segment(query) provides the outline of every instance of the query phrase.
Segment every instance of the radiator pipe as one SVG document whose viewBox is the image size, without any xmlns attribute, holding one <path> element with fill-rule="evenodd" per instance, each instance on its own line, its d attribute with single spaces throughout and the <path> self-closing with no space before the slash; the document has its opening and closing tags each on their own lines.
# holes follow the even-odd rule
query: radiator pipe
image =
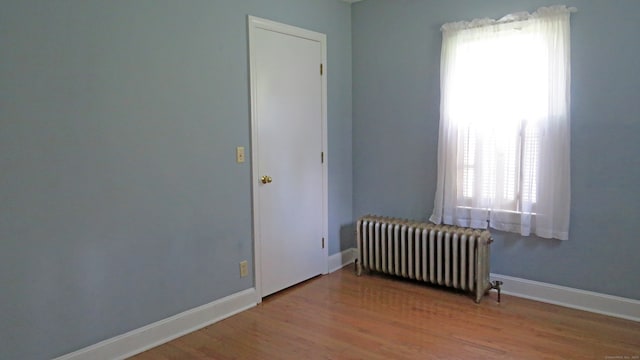
<svg viewBox="0 0 640 360">
<path fill-rule="evenodd" d="M 501 301 L 501 287 L 503 283 L 502 281 L 497 280 L 489 283 L 492 285 L 490 289 L 494 289 L 497 290 L 498 294 L 497 301 L 499 304 Z"/>
</svg>

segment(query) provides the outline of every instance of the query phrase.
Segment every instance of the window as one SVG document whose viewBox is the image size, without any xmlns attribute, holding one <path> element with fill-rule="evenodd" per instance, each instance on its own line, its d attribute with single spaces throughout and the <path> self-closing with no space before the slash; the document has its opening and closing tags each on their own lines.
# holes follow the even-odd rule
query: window
<svg viewBox="0 0 640 360">
<path fill-rule="evenodd" d="M 569 13 L 576 10 L 560 6 L 539 9 L 534 14 L 522 13 L 510 15 L 498 21 L 487 19 L 444 24 L 441 60 L 441 110 L 438 152 L 438 180 L 432 222 L 480 228 L 492 227 L 500 230 L 516 232 L 526 236 L 532 233 L 542 237 L 568 239 L 570 193 L 569 152 L 570 68 Z"/>
</svg>

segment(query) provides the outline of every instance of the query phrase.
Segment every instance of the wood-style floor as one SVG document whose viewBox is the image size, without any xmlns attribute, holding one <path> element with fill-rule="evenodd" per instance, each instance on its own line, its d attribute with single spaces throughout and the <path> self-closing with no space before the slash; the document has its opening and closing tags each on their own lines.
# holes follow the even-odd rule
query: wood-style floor
<svg viewBox="0 0 640 360">
<path fill-rule="evenodd" d="M 402 359 L 640 359 L 640 323 L 575 310 L 504 295 L 500 304 L 495 301 L 497 296 L 494 291 L 478 305 L 468 295 L 377 275 L 355 276 L 351 266 L 332 274 L 316 278 L 267 298 L 256 307 L 136 356 L 138 360 L 155 359 Z"/>
</svg>

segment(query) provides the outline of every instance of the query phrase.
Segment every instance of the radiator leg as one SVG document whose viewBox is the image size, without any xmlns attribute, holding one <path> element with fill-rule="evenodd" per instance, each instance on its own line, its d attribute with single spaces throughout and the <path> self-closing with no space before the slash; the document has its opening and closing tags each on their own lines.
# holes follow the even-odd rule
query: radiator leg
<svg viewBox="0 0 640 360">
<path fill-rule="evenodd" d="M 361 276 L 362 272 L 362 267 L 359 261 L 358 260 L 360 259 L 355 259 L 354 266 L 355 264 L 355 271 L 357 276 Z"/>
</svg>

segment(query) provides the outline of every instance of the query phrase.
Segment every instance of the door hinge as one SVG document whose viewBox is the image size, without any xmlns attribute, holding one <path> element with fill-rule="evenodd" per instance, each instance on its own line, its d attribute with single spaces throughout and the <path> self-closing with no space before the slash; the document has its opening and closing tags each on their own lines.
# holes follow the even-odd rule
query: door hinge
<svg viewBox="0 0 640 360">
<path fill-rule="evenodd" d="M 320 64 L 320 75 L 323 75 L 323 64 Z"/>
<path fill-rule="evenodd" d="M 323 236 L 322 241 L 322 249 L 326 248 L 325 247 L 325 240 Z"/>
<path fill-rule="evenodd" d="M 324 163 L 324 152 L 321 152 L 321 163 Z"/>
</svg>

